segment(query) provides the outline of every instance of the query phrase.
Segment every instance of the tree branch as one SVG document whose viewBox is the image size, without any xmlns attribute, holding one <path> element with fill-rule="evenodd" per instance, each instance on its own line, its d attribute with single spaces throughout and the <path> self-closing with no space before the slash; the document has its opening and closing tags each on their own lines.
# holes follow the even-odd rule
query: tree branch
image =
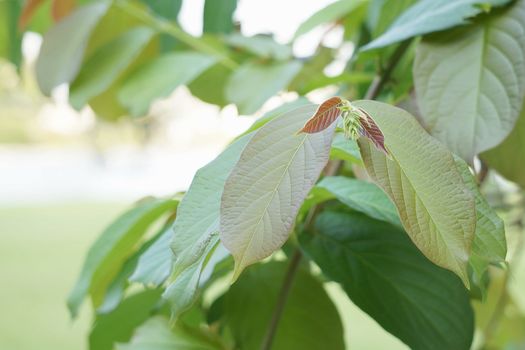
<svg viewBox="0 0 525 350">
<path fill-rule="evenodd" d="M 293 284 L 294 278 L 298 270 L 302 256 L 301 250 L 297 249 L 291 259 L 282 285 L 281 289 L 277 298 L 277 303 L 274 310 L 267 332 L 262 344 L 261 349 L 264 350 L 270 350 L 275 336 L 280 319 L 284 310 L 284 308 Z"/>
</svg>

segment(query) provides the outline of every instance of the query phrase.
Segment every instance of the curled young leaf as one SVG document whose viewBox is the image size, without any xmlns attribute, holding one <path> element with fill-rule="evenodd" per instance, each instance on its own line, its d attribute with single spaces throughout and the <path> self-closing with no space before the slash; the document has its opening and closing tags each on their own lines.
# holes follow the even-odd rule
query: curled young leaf
<svg viewBox="0 0 525 350">
<path fill-rule="evenodd" d="M 376 123 L 370 115 L 362 108 L 358 108 L 360 114 L 360 118 L 359 118 L 361 126 L 360 131 L 361 136 L 368 138 L 374 144 L 378 150 L 382 151 L 385 155 L 389 156 L 389 153 L 385 146 L 384 135 Z"/>
<path fill-rule="evenodd" d="M 339 97 L 333 97 L 323 102 L 321 105 L 320 105 L 315 113 L 305 124 L 299 133 L 303 132 L 309 134 L 317 133 L 324 130 L 330 126 L 341 114 L 341 109 L 338 107 L 341 107 L 344 101 Z"/>
</svg>

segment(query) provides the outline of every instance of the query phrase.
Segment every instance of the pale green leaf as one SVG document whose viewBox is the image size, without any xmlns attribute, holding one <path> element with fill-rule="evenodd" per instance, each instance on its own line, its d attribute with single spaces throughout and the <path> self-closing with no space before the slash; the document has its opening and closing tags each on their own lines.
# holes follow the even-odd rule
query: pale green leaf
<svg viewBox="0 0 525 350">
<path fill-rule="evenodd" d="M 88 39 L 95 26 L 108 9 L 108 3 L 104 1 L 100 1 L 86 6 L 80 7 L 71 14 L 59 22 L 45 34 L 36 64 L 36 77 L 40 88 L 44 94 L 49 95 L 52 89 L 61 84 L 71 82 L 77 74 L 81 66 L 83 54 L 87 44 Z"/>
<path fill-rule="evenodd" d="M 233 18 L 233 14 L 237 6 L 237 0 L 205 0 L 203 18 L 203 32 L 208 33 L 229 33 L 233 31 L 234 27 Z"/>
<path fill-rule="evenodd" d="M 456 157 L 456 165 L 467 187 L 474 196 L 476 205 L 476 228 L 472 248 L 470 264 L 476 274 L 476 278 L 480 281 L 483 274 L 490 263 L 501 263 L 505 261 L 507 250 L 505 235 L 505 230 L 503 221 L 494 211 L 480 192 L 478 185 L 467 164 L 460 158 Z"/>
<path fill-rule="evenodd" d="M 433 264 L 420 253 L 403 231 L 396 227 L 370 218 L 358 213 L 323 212 L 315 223 L 315 234 L 306 233 L 300 236 L 301 246 L 329 278 L 341 284 L 348 295 L 355 304 L 374 319 L 387 331 L 397 337 L 413 349 L 469 349 L 473 337 L 474 319 L 467 292 L 459 278 L 452 273 Z"/>
<path fill-rule="evenodd" d="M 300 71 L 302 64 L 296 60 L 289 62 L 265 64 L 247 62 L 237 69 L 228 81 L 225 92 L 227 100 L 237 105 L 240 114 L 249 115 L 255 113 L 268 99 L 287 87 L 297 73 Z"/>
<path fill-rule="evenodd" d="M 292 349 L 311 350 L 319 350 L 323 349 L 338 350 L 345 350 L 341 320 L 336 308 L 320 282 L 303 269 L 299 269 L 294 279 L 272 346 L 272 350 L 288 350 Z M 285 275 L 287 263 L 283 262 L 272 262 L 254 266 L 246 271 L 224 296 L 224 321 L 230 328 L 236 343 L 236 349 L 260 349 L 274 310 Z"/>
<path fill-rule="evenodd" d="M 171 247 L 175 255 L 174 274 L 177 275 L 200 259 L 210 247 L 215 245 L 218 239 L 217 235 L 220 229 L 219 221 L 220 211 L 220 203 L 226 180 L 240 157 L 243 150 L 251 138 L 253 134 L 247 134 L 233 143 L 214 160 L 204 167 L 198 170 L 189 188 L 178 207 L 177 216 L 173 226 L 173 235 Z"/>
<path fill-rule="evenodd" d="M 432 135 L 444 142 L 454 152 L 470 163 L 475 155 L 501 143 L 513 128 L 519 115 L 525 93 L 525 1 L 519 0 L 516 4 L 499 14 L 490 17 L 470 27 L 449 32 L 424 41 L 418 46 L 414 68 L 415 87 L 422 113 L 423 122 Z"/>
<path fill-rule="evenodd" d="M 169 284 L 162 296 L 169 301 L 171 306 L 172 317 L 176 318 L 183 312 L 190 308 L 199 295 L 199 288 L 207 282 L 212 277 L 212 273 L 215 265 L 224 259 L 229 255 L 228 251 L 219 243 L 218 234 L 215 234 L 211 242 L 207 244 L 205 250 L 195 262 L 187 267 L 181 272 L 177 274 L 175 279 Z"/>
<path fill-rule="evenodd" d="M 336 21 L 344 17 L 351 12 L 362 5 L 364 3 L 368 2 L 368 0 L 338 0 L 315 13 L 299 26 L 297 30 L 294 35 L 294 40 L 300 36 L 309 32 L 320 25 Z"/>
<path fill-rule="evenodd" d="M 156 316 L 147 321 L 137 329 L 130 342 L 126 344 L 117 344 L 116 349 L 119 350 L 217 350 L 225 348 L 217 340 L 212 338 L 199 329 L 193 329 L 181 324 L 177 324 L 172 328 L 168 319 L 161 316 Z"/>
<path fill-rule="evenodd" d="M 375 184 L 361 180 L 339 176 L 331 176 L 323 178 L 316 186 L 326 190 L 333 194 L 337 199 L 352 209 L 359 211 L 373 218 L 391 223 L 400 227 L 402 226 L 396 208 L 386 194 Z"/>
<path fill-rule="evenodd" d="M 78 109 L 82 108 L 90 99 L 105 91 L 136 57 L 150 40 L 154 33 L 154 31 L 146 27 L 138 27 L 127 32 L 117 38 L 106 44 L 96 52 L 86 61 L 77 77 L 72 84 L 70 88 L 70 102 L 72 106 Z"/>
<path fill-rule="evenodd" d="M 164 230 L 158 238 L 146 249 L 137 257 L 137 260 L 129 280 L 151 286 L 159 286 L 167 279 L 170 273 L 173 262 L 173 254 L 170 248 L 170 243 L 173 233 L 171 227 Z"/>
<path fill-rule="evenodd" d="M 507 179 L 516 183 L 525 189 L 525 104 L 520 116 L 513 130 L 507 138 L 499 145 L 495 148 L 481 154 L 481 158 L 492 168 Z"/>
<path fill-rule="evenodd" d="M 453 271 L 461 277 L 468 287 L 467 265 L 474 236 L 476 215 L 474 198 L 465 185 L 457 169 L 452 155 L 443 144 L 427 134 L 412 115 L 403 110 L 383 103 L 371 101 L 356 101 L 355 105 L 364 109 L 372 116 L 385 136 L 385 144 L 391 155 L 391 160 L 365 139 L 360 139 L 359 144 L 366 169 L 371 178 L 387 193 L 397 207 L 403 225 L 412 240 L 425 256 L 438 265 Z"/>
<path fill-rule="evenodd" d="M 95 308 L 102 303 L 105 291 L 122 266 L 126 259 L 133 251 L 136 245 L 141 239 L 151 224 L 164 214 L 175 209 L 178 204 L 178 200 L 170 199 L 149 199 L 141 202 L 136 206 L 122 215 L 103 232 L 89 250 L 79 277 L 68 299 L 68 306 L 72 315 L 75 317 L 83 300 L 90 292 Z"/>
<path fill-rule="evenodd" d="M 242 151 L 253 135 L 249 134 L 242 137 L 233 143 L 214 160 L 204 167 L 198 170 L 190 187 L 178 207 L 177 216 L 173 226 L 173 236 L 171 245 L 175 258 L 171 280 L 165 295 L 170 301 L 175 314 L 186 308 L 194 299 L 206 260 L 219 241 L 219 221 L 220 203 L 225 182 L 232 169 L 239 159 Z"/>
<path fill-rule="evenodd" d="M 150 104 L 156 100 L 169 95 L 176 87 L 189 83 L 209 67 L 217 60 L 213 57 L 193 52 L 177 52 L 173 53 L 165 54 L 146 64 L 133 73 L 124 83 L 118 95 L 120 101 L 130 112 L 134 116 L 139 116 L 143 115 L 148 111 Z"/>
<path fill-rule="evenodd" d="M 362 48 L 362 50 L 367 50 L 379 48 L 399 42 L 413 37 L 430 33 L 470 23 L 469 19 L 483 12 L 484 8 L 482 4 L 486 6 L 500 6 L 508 3 L 512 0 L 422 0 L 417 2 L 400 15 L 385 33 Z"/>
<path fill-rule="evenodd" d="M 266 124 L 257 131 L 245 148 L 237 164 L 232 171 L 225 184 L 220 211 L 221 241 L 232 254 L 235 260 L 234 279 L 238 277 L 244 268 L 270 255 L 281 247 L 287 239 L 301 205 L 318 178 L 328 160 L 335 124 L 321 132 L 313 134 L 296 134 L 316 111 L 316 106 L 311 105 L 298 108 L 282 115 Z"/>
</svg>

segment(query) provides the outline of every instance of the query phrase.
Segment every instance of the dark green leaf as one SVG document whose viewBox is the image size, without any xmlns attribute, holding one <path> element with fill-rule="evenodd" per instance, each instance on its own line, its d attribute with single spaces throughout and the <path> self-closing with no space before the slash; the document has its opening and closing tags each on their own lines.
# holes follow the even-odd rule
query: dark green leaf
<svg viewBox="0 0 525 350">
<path fill-rule="evenodd" d="M 233 18 L 233 14 L 237 6 L 237 0 L 205 0 L 203 20 L 203 32 L 208 33 L 229 33 L 233 31 L 234 27 Z"/>
<path fill-rule="evenodd" d="M 332 212 L 327 212 L 320 215 L 315 226 L 315 234 L 304 234 L 300 236 L 301 245 L 309 255 L 329 278 L 340 283 L 354 303 L 376 320 L 383 328 L 397 337 L 414 349 L 469 349 L 473 335 L 473 314 L 466 290 L 459 279 L 451 272 L 438 267 L 426 259 L 413 244 L 402 230 L 386 223 L 377 221 L 358 213 L 349 214 Z"/>
<path fill-rule="evenodd" d="M 161 290 L 149 290 L 130 296 L 125 300 L 115 309 L 111 313 L 96 316 L 94 326 L 89 336 L 89 350 L 113 350 L 117 342 L 127 342 L 131 337 L 135 329 L 139 326 L 151 316 L 152 310 L 161 300 Z"/>
<path fill-rule="evenodd" d="M 328 349 L 333 350 L 344 349 L 343 330 L 340 318 L 334 305 L 326 293 L 321 283 L 304 270 L 300 269 L 294 279 L 271 350 L 288 350 L 292 349 L 311 350 L 317 350 Z M 266 333 L 284 277 L 287 264 L 283 262 L 272 262 L 265 264 L 257 265 L 248 269 L 230 289 L 225 296 L 224 305 L 224 320 L 231 329 L 238 349 L 260 349 L 263 338 Z"/>
<path fill-rule="evenodd" d="M 142 0 L 155 14 L 173 22 L 177 22 L 177 18 L 181 8 L 183 0 Z M 160 52 L 166 52 L 175 48 L 178 42 L 173 37 L 168 34 L 160 34 Z"/>
<path fill-rule="evenodd" d="M 17 0 L 8 0 L 0 2 L 0 57 L 6 58 L 11 62 L 18 67 L 20 66 L 22 55 L 21 48 L 22 36 L 18 26 L 18 20 L 21 13 L 21 1 Z"/>
</svg>

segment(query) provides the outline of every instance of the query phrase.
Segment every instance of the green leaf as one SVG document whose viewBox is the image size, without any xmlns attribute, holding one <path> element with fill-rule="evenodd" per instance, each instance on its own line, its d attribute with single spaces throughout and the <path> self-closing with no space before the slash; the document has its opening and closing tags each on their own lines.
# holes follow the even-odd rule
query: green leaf
<svg viewBox="0 0 525 350">
<path fill-rule="evenodd" d="M 177 318 L 180 314 L 188 309 L 197 300 L 199 288 L 211 278 L 213 270 L 216 264 L 226 258 L 230 254 L 222 245 L 218 244 L 218 235 L 214 234 L 212 242 L 206 244 L 204 252 L 201 255 L 195 262 L 176 275 L 175 279 L 166 289 L 163 295 L 164 298 L 170 301 L 172 314 L 172 318 Z"/>
<path fill-rule="evenodd" d="M 0 57 L 6 58 L 16 66 L 19 67 L 21 62 L 22 56 L 21 46 L 22 40 L 22 35 L 19 30 L 18 23 L 22 10 L 22 5 L 21 1 L 15 0 L 0 1 Z"/>
<path fill-rule="evenodd" d="M 474 236 L 476 214 L 473 195 L 468 191 L 457 169 L 452 155 L 440 142 L 429 136 L 412 116 L 403 110 L 383 103 L 371 101 L 358 101 L 353 104 L 362 108 L 373 117 L 385 136 L 385 144 L 391 155 L 391 160 L 365 139 L 360 139 L 359 144 L 366 169 L 371 178 L 387 193 L 397 207 L 403 225 L 412 240 L 425 256 L 438 265 L 451 270 L 460 276 L 468 287 L 467 265 Z"/>
<path fill-rule="evenodd" d="M 261 34 L 249 37 L 244 36 L 239 33 L 233 33 L 225 38 L 226 43 L 236 48 L 239 48 L 263 58 L 273 58 L 277 60 L 286 60 L 292 58 L 292 48 L 288 45 L 283 45 L 278 43 L 270 36 Z"/>
<path fill-rule="evenodd" d="M 327 277 L 341 284 L 354 303 L 378 322 L 383 328 L 397 337 L 413 349 L 469 349 L 472 340 L 474 322 L 467 292 L 458 278 L 451 272 L 438 267 L 425 258 L 399 228 L 372 219 L 358 213 L 348 213 L 325 212 L 318 217 L 315 227 L 315 234 L 304 234 L 300 236 L 301 245 L 308 255 L 316 262 Z"/>
<path fill-rule="evenodd" d="M 151 286 L 160 286 L 169 276 L 173 262 L 173 253 L 170 248 L 170 243 L 173 233 L 171 227 L 164 230 L 160 236 L 146 249 L 138 256 L 136 265 L 129 279 L 130 281 L 140 283 Z"/>
<path fill-rule="evenodd" d="M 513 128 L 520 113 L 525 92 L 525 37 L 521 34 L 525 29 L 525 1 L 520 0 L 513 6 L 470 27 L 446 33 L 424 41 L 418 46 L 414 68 L 415 85 L 424 123 L 431 134 L 445 143 L 454 152 L 470 163 L 477 153 L 490 149 L 503 141 Z M 457 127 L 460 120 L 462 127 Z"/>
<path fill-rule="evenodd" d="M 490 263 L 498 264 L 505 261 L 507 250 L 505 235 L 505 230 L 503 221 L 494 211 L 480 192 L 478 185 L 467 164 L 461 158 L 455 157 L 456 165 L 467 187 L 474 196 L 476 205 L 476 228 L 472 248 L 470 263 L 478 281 L 481 281 L 482 277 Z"/>
<path fill-rule="evenodd" d="M 480 4 L 485 4 L 491 6 L 503 6 L 512 0 L 457 0 L 453 1 L 447 0 L 422 0 L 417 2 L 400 15 L 385 33 L 362 48 L 362 50 L 367 50 L 380 48 L 386 46 L 417 36 L 439 31 L 469 23 L 469 19 L 483 12 L 484 8 Z"/>
<path fill-rule="evenodd" d="M 224 349 L 220 342 L 210 336 L 197 328 L 193 329 L 181 324 L 176 324 L 172 329 L 167 318 L 159 316 L 150 319 L 137 329 L 136 333 L 128 344 L 118 344 L 116 347 L 117 350 L 206 350 L 217 350 Z"/>
<path fill-rule="evenodd" d="M 234 28 L 233 15 L 237 6 L 237 0 L 205 0 L 204 6 L 203 23 L 203 33 L 228 33 L 232 32 Z"/>
<path fill-rule="evenodd" d="M 368 0 L 339 0 L 327 6 L 319 11 L 315 13 L 299 26 L 297 30 L 294 35 L 294 40 L 300 36 L 305 34 L 322 24 L 334 22 L 344 17 L 360 6 L 364 3 L 368 2 Z"/>
<path fill-rule="evenodd" d="M 298 108 L 270 121 L 258 130 L 246 146 L 238 162 L 227 179 L 223 193 L 220 213 L 221 241 L 232 254 L 235 260 L 234 280 L 236 279 L 245 267 L 270 255 L 281 247 L 287 239 L 299 209 L 308 193 L 315 183 L 328 160 L 335 124 L 321 132 L 314 134 L 297 134 L 297 132 L 316 111 L 317 106 L 312 105 Z"/>
<path fill-rule="evenodd" d="M 92 31 L 98 22 L 108 9 L 108 3 L 103 1 L 80 7 L 71 14 L 59 22 L 45 34 L 36 64 L 36 77 L 40 88 L 44 94 L 49 95 L 52 89 L 61 84 L 71 82 L 75 77 L 80 69 L 84 52 L 89 37 Z"/>
<path fill-rule="evenodd" d="M 397 210 L 389 198 L 377 185 L 361 180 L 349 178 L 341 176 L 330 176 L 323 179 L 315 186 L 326 190 L 333 194 L 337 199 L 349 207 L 365 214 L 373 218 L 391 223 L 399 227 L 402 227 Z"/>
<path fill-rule="evenodd" d="M 253 135 L 249 134 L 239 139 L 232 144 L 213 161 L 197 171 L 190 187 L 178 207 L 177 216 L 173 226 L 173 236 L 171 247 L 175 256 L 171 281 L 165 296 L 172 303 L 174 313 L 184 309 L 193 301 L 203 268 L 206 260 L 217 244 L 219 237 L 218 233 L 220 229 L 219 222 L 220 202 L 226 180 L 232 169 L 239 159 L 242 151 Z"/>
<path fill-rule="evenodd" d="M 178 204 L 178 200 L 170 199 L 149 199 L 141 202 L 136 206 L 122 215 L 105 230 L 89 250 L 79 277 L 68 299 L 68 307 L 73 317 L 75 317 L 84 298 L 90 292 L 95 308 L 100 305 L 103 299 L 105 291 L 122 266 L 127 257 L 133 252 L 135 246 L 146 232 L 150 225 L 165 213 L 175 210 Z"/>
<path fill-rule="evenodd" d="M 343 160 L 352 163 L 362 164 L 362 161 L 358 146 L 356 141 L 347 138 L 341 133 L 336 133 L 332 145 L 330 156 L 332 158 Z"/>
<path fill-rule="evenodd" d="M 373 39 L 376 38 L 387 30 L 400 14 L 404 12 L 409 7 L 416 3 L 419 0 L 371 0 L 368 9 L 368 21 Z"/>
<path fill-rule="evenodd" d="M 142 0 L 155 14 L 166 19 L 170 21 L 177 22 L 177 18 L 179 14 L 180 10 L 182 6 L 182 0 Z M 178 41 L 174 38 L 168 34 L 160 34 L 160 52 L 167 52 L 177 47 Z"/>
<path fill-rule="evenodd" d="M 138 55 L 145 46 L 150 40 L 154 33 L 154 31 L 146 27 L 138 27 L 129 31 L 117 38 L 106 44 L 87 60 L 83 66 L 79 74 L 72 84 L 70 91 L 70 101 L 73 107 L 80 109 L 92 98 L 105 91 L 112 83 Z"/>
<path fill-rule="evenodd" d="M 89 350 L 113 350 L 116 343 L 129 341 L 135 329 L 139 326 L 151 316 L 152 309 L 160 302 L 161 290 L 147 290 L 129 297 L 110 313 L 96 316 L 94 324 L 89 336 Z"/>
<path fill-rule="evenodd" d="M 232 73 L 231 69 L 227 68 L 222 64 L 215 64 L 206 70 L 191 82 L 188 87 L 194 96 L 205 102 L 218 105 L 222 107 L 228 105 L 225 94 L 225 87 L 229 78 Z"/>
<path fill-rule="evenodd" d="M 499 145 L 495 148 L 481 154 L 481 159 L 487 163 L 492 168 L 507 179 L 516 183 L 525 189 L 525 162 L 522 160 L 525 159 L 525 104 L 520 116 L 513 130 L 507 138 Z"/>
<path fill-rule="evenodd" d="M 284 90 L 301 68 L 301 63 L 297 61 L 290 61 L 281 63 L 263 64 L 247 62 L 235 71 L 228 81 L 225 92 L 227 100 L 237 105 L 240 114 L 249 115 L 254 113 L 270 98 L 282 90 Z"/>
<path fill-rule="evenodd" d="M 303 269 L 299 269 L 294 279 L 272 346 L 272 350 L 285 350 L 294 349 L 309 350 L 328 349 L 333 350 L 344 349 L 343 330 L 340 317 L 333 303 L 320 282 Z M 267 331 L 285 275 L 286 262 L 271 262 L 265 264 L 257 265 L 246 271 L 225 295 L 224 304 L 224 319 L 231 330 L 236 343 L 236 349 L 260 349 L 263 338 Z"/>
<path fill-rule="evenodd" d="M 140 116 L 145 114 L 148 110 L 151 103 L 157 99 L 168 96 L 176 87 L 189 83 L 209 67 L 216 61 L 214 57 L 192 52 L 185 52 L 181 53 L 173 53 L 165 54 L 148 63 L 136 71 L 126 80 L 121 89 L 118 97 L 122 104 L 129 109 L 130 113 L 134 116 Z"/>
</svg>

